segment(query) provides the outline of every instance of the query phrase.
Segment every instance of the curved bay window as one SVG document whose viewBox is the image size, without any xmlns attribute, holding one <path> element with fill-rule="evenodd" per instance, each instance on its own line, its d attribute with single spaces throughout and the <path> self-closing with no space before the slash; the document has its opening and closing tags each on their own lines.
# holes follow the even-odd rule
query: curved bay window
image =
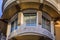
<svg viewBox="0 0 60 40">
<path fill-rule="evenodd" d="M 47 29 L 48 31 L 51 31 L 51 24 L 48 16 L 50 16 L 48 15 L 48 16 L 46 14 L 45 17 L 44 16 L 42 16 L 42 28 L 44 28 Z M 46 17 L 47 16 L 47 17 Z M 48 17 L 48 18 L 47 17 Z"/>
<path fill-rule="evenodd" d="M 37 20 L 37 14 L 35 13 L 24 13 L 24 22 L 26 25 L 27 26 L 36 26 Z"/>
</svg>

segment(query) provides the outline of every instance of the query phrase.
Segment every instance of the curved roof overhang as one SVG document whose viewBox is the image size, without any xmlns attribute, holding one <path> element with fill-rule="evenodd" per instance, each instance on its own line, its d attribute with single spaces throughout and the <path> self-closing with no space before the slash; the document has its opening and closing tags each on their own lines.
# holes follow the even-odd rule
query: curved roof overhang
<svg viewBox="0 0 60 40">
<path fill-rule="evenodd" d="M 44 0 L 44 4 L 48 5 L 58 12 L 58 7 L 56 1 L 52 0 Z"/>
<path fill-rule="evenodd" d="M 10 16 L 12 16 L 17 12 L 16 5 L 22 10 L 19 11 L 26 9 L 32 9 L 41 10 L 39 8 L 41 3 L 31 2 L 27 2 L 19 3 L 19 5 L 16 1 L 12 3 L 11 3 L 5 10 L 3 13 L 2 18 L 8 19 L 12 17 Z M 58 12 L 57 8 L 53 5 L 47 1 L 45 1 L 41 4 L 43 4 L 43 9 L 42 7 L 43 11 L 44 11 L 48 13 L 52 18 L 56 18 L 60 16 L 60 14 Z M 12 11 L 11 10 L 13 10 L 12 6 L 13 7 L 15 8 L 13 13 L 14 14 L 10 15 L 12 13 L 8 13 Z M 8 12 L 9 9 L 10 11 Z M 30 6 L 29 7 L 29 5 L 30 5 Z M 34 6 L 33 7 L 33 5 L 34 5 Z M 6 12 L 7 12 L 7 13 L 6 14 Z M 9 17 L 8 18 L 8 16 L 9 16 Z"/>
<path fill-rule="evenodd" d="M 59 18 L 60 16 L 60 14 L 57 8 L 57 5 L 55 5 L 50 2 L 45 0 L 43 4 L 46 6 L 44 7 L 48 9 L 44 9 L 46 10 L 45 11 L 49 9 L 48 13 L 53 14 L 56 16 L 53 18 Z M 48 7 L 49 7 L 50 8 L 48 8 Z M 50 11 L 50 12 L 49 13 L 49 11 Z M 54 13 L 51 13 L 52 12 Z M 52 16 L 53 16 L 53 15 L 52 14 Z"/>
</svg>

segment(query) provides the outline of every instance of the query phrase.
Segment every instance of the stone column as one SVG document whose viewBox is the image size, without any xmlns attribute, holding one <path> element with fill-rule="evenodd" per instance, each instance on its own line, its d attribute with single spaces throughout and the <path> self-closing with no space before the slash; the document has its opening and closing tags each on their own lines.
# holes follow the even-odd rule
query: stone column
<svg viewBox="0 0 60 40">
<path fill-rule="evenodd" d="M 37 13 L 37 25 L 42 25 L 42 13 L 43 12 L 39 11 Z"/>
<path fill-rule="evenodd" d="M 18 14 L 18 26 L 22 25 L 23 23 L 23 14 L 24 13 L 20 12 Z"/>
<path fill-rule="evenodd" d="M 54 22 L 55 21 L 51 20 L 51 33 L 53 37 L 53 40 L 55 40 L 54 30 L 55 30 L 54 26 Z"/>
<path fill-rule="evenodd" d="M 11 23 L 8 23 L 7 30 L 7 35 L 6 33 L 7 37 L 6 40 L 8 40 L 9 34 L 10 36 L 11 27 Z"/>
</svg>

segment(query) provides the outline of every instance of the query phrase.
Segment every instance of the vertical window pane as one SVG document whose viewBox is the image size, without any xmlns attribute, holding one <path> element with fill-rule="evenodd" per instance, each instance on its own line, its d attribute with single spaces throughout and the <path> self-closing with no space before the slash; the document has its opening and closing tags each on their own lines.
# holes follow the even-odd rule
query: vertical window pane
<svg viewBox="0 0 60 40">
<path fill-rule="evenodd" d="M 16 28 L 17 30 L 17 19 L 15 19 L 11 24 L 11 32 L 15 30 Z"/>
<path fill-rule="evenodd" d="M 15 24 L 15 29 L 17 29 L 17 24 L 18 26 L 17 22 L 17 18 L 15 21 L 16 26 Z"/>
<path fill-rule="evenodd" d="M 11 33 L 14 29 L 14 20 L 11 24 Z"/>
<path fill-rule="evenodd" d="M 36 13 L 24 13 L 24 22 L 26 25 L 27 26 L 36 26 Z"/>
<path fill-rule="evenodd" d="M 42 18 L 42 27 L 50 31 L 51 31 L 50 25 L 50 21 L 47 19 L 43 17 Z"/>
</svg>

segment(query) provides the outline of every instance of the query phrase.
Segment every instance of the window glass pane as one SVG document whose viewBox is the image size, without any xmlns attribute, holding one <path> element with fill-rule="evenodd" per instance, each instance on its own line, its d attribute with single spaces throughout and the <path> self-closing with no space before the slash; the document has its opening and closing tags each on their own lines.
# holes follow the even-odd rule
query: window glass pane
<svg viewBox="0 0 60 40">
<path fill-rule="evenodd" d="M 27 26 L 36 26 L 36 13 L 24 13 L 24 22 L 26 25 Z"/>
<path fill-rule="evenodd" d="M 11 33 L 14 29 L 14 20 L 11 24 Z"/>
<path fill-rule="evenodd" d="M 15 23 L 16 25 L 15 24 L 15 29 L 19 28 L 17 26 L 18 26 L 17 21 L 17 20 L 16 18 Z"/>
<path fill-rule="evenodd" d="M 51 31 L 50 22 L 49 20 L 43 17 L 42 18 L 42 27 L 50 31 Z"/>
<path fill-rule="evenodd" d="M 36 16 L 31 16 L 30 21 L 31 26 L 36 26 Z"/>
<path fill-rule="evenodd" d="M 43 29 L 45 26 L 45 22 L 43 18 L 42 19 L 42 25 Z"/>
<path fill-rule="evenodd" d="M 15 30 L 16 28 L 17 30 L 17 19 L 15 19 L 11 24 L 11 32 Z"/>
</svg>

